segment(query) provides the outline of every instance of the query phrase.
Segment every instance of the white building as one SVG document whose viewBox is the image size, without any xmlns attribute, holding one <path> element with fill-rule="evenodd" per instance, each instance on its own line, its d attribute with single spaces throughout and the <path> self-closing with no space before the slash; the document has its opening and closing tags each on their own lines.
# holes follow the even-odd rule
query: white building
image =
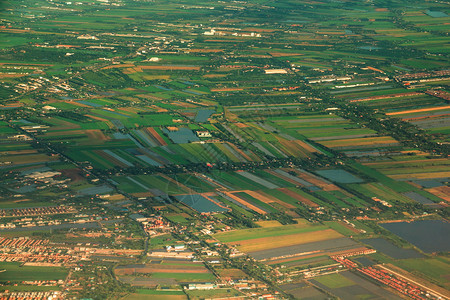
<svg viewBox="0 0 450 300">
<path fill-rule="evenodd" d="M 265 72 L 265 74 L 287 74 L 287 70 L 283 69 L 266 69 Z"/>
</svg>

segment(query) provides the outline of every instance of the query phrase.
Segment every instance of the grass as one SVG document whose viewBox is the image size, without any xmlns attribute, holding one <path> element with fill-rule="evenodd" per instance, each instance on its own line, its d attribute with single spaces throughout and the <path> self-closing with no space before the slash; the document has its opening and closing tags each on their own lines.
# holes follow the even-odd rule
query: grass
<svg viewBox="0 0 450 300">
<path fill-rule="evenodd" d="M 249 203 L 254 205 L 270 213 L 274 213 L 278 212 L 277 210 L 270 205 L 259 200 L 254 197 L 253 197 L 247 193 L 243 192 L 237 192 L 239 193 L 234 193 L 235 195 Z"/>
<path fill-rule="evenodd" d="M 189 299 L 212 299 L 221 298 L 236 297 L 244 295 L 242 293 L 230 288 L 219 288 L 221 289 L 205 290 L 200 290 L 186 291 L 186 295 L 187 293 L 189 295 Z"/>
<path fill-rule="evenodd" d="M 133 293 L 129 295 L 122 299 L 129 300 L 183 300 L 188 299 L 186 295 L 185 295 L 162 294 L 154 295 L 156 294 L 149 294 Z"/>
<path fill-rule="evenodd" d="M 152 273 L 151 276 L 154 279 L 161 279 L 172 278 L 178 281 L 183 282 L 211 282 L 215 280 L 215 278 L 213 274 L 209 273 L 159 273 L 155 272 L 157 273 Z"/>
<path fill-rule="evenodd" d="M 312 258 L 290 259 L 285 259 L 287 260 L 281 262 L 279 261 L 271 261 L 270 260 L 269 265 L 287 265 L 289 269 L 290 268 L 308 268 L 331 264 L 335 263 L 335 261 L 330 259 L 329 256 L 325 255 L 320 255 Z"/>
<path fill-rule="evenodd" d="M 7 282 L 5 281 L 17 282 L 29 280 L 54 280 L 65 279 L 68 273 L 68 271 L 61 267 L 48 267 L 26 266 L 21 266 L 21 263 L 15 262 L 0 262 L 0 270 L 7 270 L 0 273 L 0 282 Z"/>
<path fill-rule="evenodd" d="M 329 275 L 322 276 L 314 278 L 316 281 L 332 289 L 334 289 L 351 286 L 355 284 L 354 282 L 347 278 L 339 274 L 331 274 Z"/>
<path fill-rule="evenodd" d="M 257 224 L 263 228 L 268 228 L 282 226 L 282 224 L 275 220 L 272 220 L 268 221 L 259 221 L 255 223 Z"/>
<path fill-rule="evenodd" d="M 331 229 L 323 229 L 325 230 L 320 230 L 287 235 L 278 236 L 269 238 L 262 238 L 252 239 L 235 243 L 239 245 L 238 247 L 241 251 L 246 253 L 253 252 L 261 251 L 270 249 L 287 247 L 292 246 L 315 242 L 328 240 L 338 238 L 343 236 L 335 231 Z"/>
<path fill-rule="evenodd" d="M 329 221 L 331 222 L 325 222 L 325 224 L 329 226 L 332 229 L 346 236 L 352 236 L 357 234 L 359 234 L 354 231 L 348 228 L 342 224 L 334 221 Z"/>
<path fill-rule="evenodd" d="M 141 289 L 137 289 L 138 294 L 151 295 L 184 295 L 184 292 L 181 290 L 159 290 Z"/>
<path fill-rule="evenodd" d="M 2 209 L 9 208 L 7 209 L 14 208 L 21 208 L 36 207 L 40 207 L 51 206 L 55 205 L 55 203 L 47 202 L 24 201 L 19 202 L 9 201 L 0 201 L 0 209 Z"/>
<path fill-rule="evenodd" d="M 39 292 L 61 290 L 61 287 L 53 286 L 45 286 L 25 285 L 16 285 L 18 286 L 6 285 L 8 286 L 4 286 L 0 287 L 0 291 L 4 291 L 7 290 L 11 292 Z"/>
<path fill-rule="evenodd" d="M 253 190 L 257 189 L 264 188 L 264 186 L 262 186 L 244 177 L 238 175 L 234 173 L 228 173 L 220 171 L 213 171 L 212 174 L 214 179 L 215 179 L 231 187 L 234 187 L 239 190 L 240 189 Z"/>
<path fill-rule="evenodd" d="M 299 204 L 296 203 L 299 202 L 295 199 L 289 196 L 278 190 L 274 189 L 265 189 L 264 192 L 284 202 L 292 205 L 296 207 L 299 207 Z"/>
<path fill-rule="evenodd" d="M 436 282 L 446 288 L 450 288 L 450 284 L 448 278 L 450 275 L 450 270 L 449 266 L 450 260 L 446 257 L 441 258 L 437 258 L 415 259 L 407 259 L 401 260 L 394 262 L 394 264 L 412 273 L 426 278 L 433 282 Z"/>
<path fill-rule="evenodd" d="M 398 193 L 394 190 L 389 188 L 382 184 L 378 183 L 371 183 L 367 184 L 353 184 L 349 185 L 349 187 L 369 197 L 377 197 L 381 199 L 389 201 L 412 202 L 412 200 L 407 197 L 402 195 L 403 194 Z M 413 189 L 411 186 L 411 190 Z"/>
<path fill-rule="evenodd" d="M 188 223 L 189 221 L 184 217 L 180 215 L 172 215 L 170 216 L 166 216 L 167 219 L 172 222 L 177 223 Z"/>
<path fill-rule="evenodd" d="M 247 278 L 248 275 L 241 270 L 239 269 L 220 269 L 216 271 L 218 272 L 218 274 L 222 277 L 239 278 L 237 279 L 243 278 Z"/>
<path fill-rule="evenodd" d="M 321 230 L 322 229 L 326 229 L 326 227 L 322 225 L 312 225 L 309 223 L 300 223 L 302 224 L 288 225 L 279 227 L 275 227 L 259 228 L 238 230 L 215 234 L 214 237 L 221 241 L 221 242 L 228 243 L 257 238 L 262 238 L 279 236 L 295 234 Z"/>
<path fill-rule="evenodd" d="M 173 178 L 184 185 L 200 193 L 214 191 L 214 187 L 207 181 L 202 180 L 191 174 L 176 174 L 178 175 L 170 176 Z"/>
</svg>

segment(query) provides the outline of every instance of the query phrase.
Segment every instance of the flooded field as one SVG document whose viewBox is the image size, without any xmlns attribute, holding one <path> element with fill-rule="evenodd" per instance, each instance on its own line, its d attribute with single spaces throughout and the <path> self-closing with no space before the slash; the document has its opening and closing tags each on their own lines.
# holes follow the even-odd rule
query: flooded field
<svg viewBox="0 0 450 300">
<path fill-rule="evenodd" d="M 404 239 L 421 249 L 423 251 L 428 253 L 437 252 L 445 252 L 450 251 L 450 223 L 440 220 L 426 220 L 422 221 L 418 221 L 409 223 L 405 222 L 391 223 L 379 224 L 384 228 Z"/>
</svg>

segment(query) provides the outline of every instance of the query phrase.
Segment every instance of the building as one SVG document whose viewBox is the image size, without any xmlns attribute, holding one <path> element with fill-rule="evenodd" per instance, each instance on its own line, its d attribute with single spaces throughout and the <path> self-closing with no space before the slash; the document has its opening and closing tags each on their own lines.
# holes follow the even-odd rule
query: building
<svg viewBox="0 0 450 300">
<path fill-rule="evenodd" d="M 61 173 L 60 172 L 52 171 L 49 171 L 45 172 L 34 172 L 25 176 L 25 177 L 35 179 L 35 180 L 49 178 L 54 176 L 61 175 Z"/>
<path fill-rule="evenodd" d="M 210 132 L 206 131 L 197 131 L 196 133 L 198 137 L 203 138 L 211 138 L 212 136 Z"/>
<path fill-rule="evenodd" d="M 166 250 L 170 252 L 171 251 L 184 251 L 186 248 L 187 247 L 183 244 L 179 244 L 181 245 L 167 246 L 166 245 Z"/>
<path fill-rule="evenodd" d="M 187 287 L 188 290 L 208 290 L 217 288 L 217 285 L 212 283 L 196 283 L 192 284 L 188 284 Z"/>
<path fill-rule="evenodd" d="M 209 30 L 211 31 L 206 31 L 202 34 L 209 36 L 211 36 L 215 35 L 215 32 L 217 32 L 213 29 Z"/>
<path fill-rule="evenodd" d="M 148 218 L 140 214 L 131 214 L 129 217 L 134 220 L 138 222 L 144 222 L 148 220 Z"/>
<path fill-rule="evenodd" d="M 287 70 L 283 69 L 266 69 L 265 72 L 265 74 L 287 74 Z"/>
<path fill-rule="evenodd" d="M 77 37 L 77 39 L 90 40 L 97 40 L 99 39 L 95 36 L 90 35 L 88 34 L 84 34 L 86 35 L 81 35 Z"/>
</svg>

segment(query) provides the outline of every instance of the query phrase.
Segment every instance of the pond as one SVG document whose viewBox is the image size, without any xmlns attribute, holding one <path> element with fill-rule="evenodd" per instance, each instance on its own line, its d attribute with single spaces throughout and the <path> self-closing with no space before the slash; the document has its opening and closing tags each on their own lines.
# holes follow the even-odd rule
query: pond
<svg viewBox="0 0 450 300">
<path fill-rule="evenodd" d="M 424 221 L 408 222 L 388 223 L 380 224 L 380 226 L 404 239 L 417 247 L 426 253 L 441 252 L 446 252 L 450 251 L 450 223 L 440 220 L 422 220 Z"/>
</svg>

